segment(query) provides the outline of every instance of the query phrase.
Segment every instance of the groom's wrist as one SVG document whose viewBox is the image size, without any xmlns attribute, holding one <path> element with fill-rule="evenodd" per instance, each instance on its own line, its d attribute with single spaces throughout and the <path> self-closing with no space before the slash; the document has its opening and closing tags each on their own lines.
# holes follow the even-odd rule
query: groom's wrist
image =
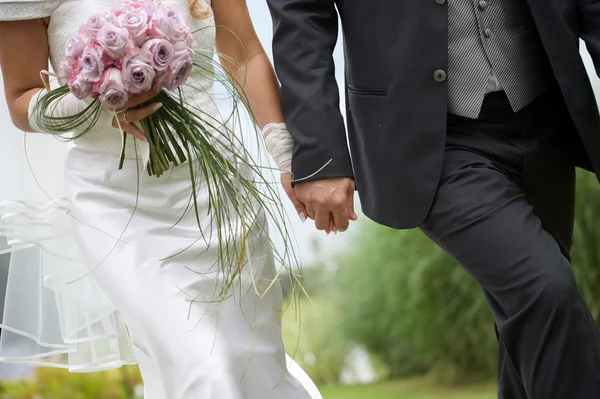
<svg viewBox="0 0 600 399">
<path fill-rule="evenodd" d="M 315 158 L 303 160 L 303 157 L 294 156 L 292 160 L 292 171 L 293 175 L 292 186 L 299 183 L 325 179 L 332 178 L 346 177 L 354 179 L 354 175 L 352 166 L 349 155 L 342 156 L 327 158 L 320 158 L 320 162 L 315 162 Z"/>
</svg>

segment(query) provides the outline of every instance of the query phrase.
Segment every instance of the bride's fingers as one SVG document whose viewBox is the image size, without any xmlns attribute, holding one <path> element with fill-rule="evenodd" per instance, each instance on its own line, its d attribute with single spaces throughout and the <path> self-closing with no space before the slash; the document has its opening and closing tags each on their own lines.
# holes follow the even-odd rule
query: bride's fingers
<svg viewBox="0 0 600 399">
<path fill-rule="evenodd" d="M 140 109 L 129 109 L 117 115 L 118 120 L 113 120 L 113 127 L 122 129 L 142 141 L 147 142 L 147 139 L 144 133 L 134 124 L 131 122 L 136 122 L 145 119 L 162 107 L 162 103 L 155 103 Z"/>
<path fill-rule="evenodd" d="M 132 108 L 149 101 L 156 97 L 161 90 L 161 89 L 157 87 L 145 93 L 138 94 L 131 97 L 126 103 L 122 109 L 127 109 Z"/>
<path fill-rule="evenodd" d="M 132 135 L 138 139 L 144 142 L 148 141 L 145 135 L 135 124 L 131 123 L 126 123 L 122 122 L 121 124 L 121 128 L 127 133 Z"/>
<path fill-rule="evenodd" d="M 334 234 L 337 234 L 337 228 L 335 225 L 335 221 L 333 215 L 334 214 L 330 214 L 330 218 L 329 225 L 328 229 L 326 231 L 326 235 L 328 235 L 332 232 L 334 232 Z"/>
<path fill-rule="evenodd" d="M 280 173 L 280 179 L 281 183 L 288 197 L 294 206 L 299 216 L 300 220 L 304 223 L 308 217 L 308 213 L 305 206 L 297 197 L 294 189 L 291 184 L 292 179 L 291 177 L 291 173 Z"/>
<path fill-rule="evenodd" d="M 148 117 L 157 111 L 162 107 L 162 103 L 154 103 L 143 108 L 137 109 L 129 109 L 124 112 L 119 116 L 121 121 L 125 121 L 125 118 L 129 122 L 134 122 L 142 120 Z"/>
</svg>

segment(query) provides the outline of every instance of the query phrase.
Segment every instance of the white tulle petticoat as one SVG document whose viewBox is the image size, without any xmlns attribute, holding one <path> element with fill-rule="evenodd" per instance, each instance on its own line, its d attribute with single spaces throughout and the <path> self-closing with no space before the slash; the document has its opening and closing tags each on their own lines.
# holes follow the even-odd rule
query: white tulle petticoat
<svg viewBox="0 0 600 399">
<path fill-rule="evenodd" d="M 80 279 L 87 272 L 74 239 L 70 216 L 71 203 L 66 195 L 64 183 L 64 169 L 68 146 L 51 137 L 42 135 L 26 135 L 11 127 L 4 106 L 0 104 L 2 115 L 0 181 L 0 233 L 7 238 L 7 248 L 0 248 L 4 252 L 10 252 L 10 263 L 0 345 L 0 356 L 3 360 L 68 368 L 73 371 L 90 371 L 120 366 L 134 361 L 131 348 L 120 347 L 116 332 L 122 329 L 123 322 L 113 306 L 91 277 Z"/>
</svg>

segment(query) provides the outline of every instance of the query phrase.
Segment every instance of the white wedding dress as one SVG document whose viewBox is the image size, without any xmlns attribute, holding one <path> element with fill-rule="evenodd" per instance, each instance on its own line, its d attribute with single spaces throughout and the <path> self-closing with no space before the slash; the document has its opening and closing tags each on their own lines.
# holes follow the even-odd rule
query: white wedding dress
<svg viewBox="0 0 600 399">
<path fill-rule="evenodd" d="M 0 361 L 69 368 L 73 372 L 89 372 L 138 363 L 144 379 L 146 399 L 321 399 L 317 389 L 300 367 L 285 355 L 279 323 L 283 305 L 282 291 L 277 283 L 261 299 L 253 288 L 274 278 L 276 271 L 267 236 L 264 213 L 259 210 L 249 241 L 251 266 L 244 269 L 226 301 L 214 302 L 225 278 L 215 269 L 216 257 L 215 226 L 208 211 L 208 192 L 199 191 L 198 203 L 205 222 L 201 232 L 193 212 L 185 212 L 192 191 L 188 165 L 182 165 L 157 178 L 144 174 L 145 144 L 129 138 L 123 170 L 117 169 L 121 144 L 119 131 L 99 126 L 70 145 L 45 135 L 23 134 L 7 128 L 1 132 L 0 233 L 8 237 L 11 261 L 0 347 Z M 48 32 L 51 65 L 55 71 L 63 59 L 66 40 L 93 14 L 113 8 L 119 0 L 0 0 L 0 20 L 17 20 L 50 17 Z M 194 22 L 187 10 L 187 0 L 164 0 L 166 4 L 186 17 L 193 30 L 203 28 L 196 37 L 201 51 L 214 52 L 215 35 L 213 18 Z M 193 76 L 203 91 L 186 90 L 186 95 L 209 115 L 221 119 L 214 101 L 213 81 L 205 76 Z M 0 102 L 0 127 L 7 127 L 8 114 Z"/>
</svg>

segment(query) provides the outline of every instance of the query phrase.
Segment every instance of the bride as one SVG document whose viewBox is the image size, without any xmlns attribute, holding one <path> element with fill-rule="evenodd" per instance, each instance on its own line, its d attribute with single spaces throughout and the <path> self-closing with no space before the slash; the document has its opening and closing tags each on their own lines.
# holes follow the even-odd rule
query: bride
<svg viewBox="0 0 600 399">
<path fill-rule="evenodd" d="M 145 175 L 136 149 L 148 148 L 145 139 L 135 122 L 155 112 L 161 105 L 155 103 L 141 109 L 133 107 L 151 100 L 154 93 L 134 96 L 117 117 L 106 110 L 90 131 L 66 145 L 45 134 L 2 135 L 3 165 L 0 210 L 0 234 L 8 237 L 11 260 L 0 346 L 0 361 L 67 368 L 74 372 L 92 372 L 138 363 L 143 377 L 146 399 L 312 399 L 322 398 L 306 374 L 285 355 L 279 322 L 284 307 L 281 289 L 277 284 L 260 296 L 254 287 L 277 278 L 263 210 L 259 206 L 247 246 L 252 267 L 243 268 L 226 299 L 215 301 L 215 296 L 224 289 L 223 271 L 213 269 L 218 257 L 214 241 L 210 245 L 199 236 L 210 236 L 217 227 L 211 222 L 206 189 L 199 188 L 197 203 L 206 224 L 199 227 L 193 212 L 181 213 L 193 195 L 188 165 L 174 166 L 160 178 Z M 14 125 L 23 132 L 42 132 L 32 115 L 38 97 L 45 92 L 39 71 L 48 70 L 48 60 L 55 71 L 64 59 L 67 40 L 92 15 L 114 8 L 121 0 L 0 0 L 0 58 L 7 105 Z M 200 32 L 196 38 L 199 51 L 213 52 L 215 48 L 238 62 L 235 67 L 225 61 L 222 66 L 238 81 L 246 82 L 244 89 L 257 121 L 276 150 L 279 167 L 289 168 L 289 135 L 284 127 L 278 103 L 278 87 L 274 73 L 253 29 L 244 0 L 162 0 L 167 5 L 184 17 L 190 28 Z M 220 119 L 210 76 L 192 76 L 204 90 L 184 89 L 186 98 L 200 105 L 204 114 Z M 86 105 L 70 95 L 51 107 L 55 117 L 70 115 Z M 119 125 L 136 139 L 127 141 L 123 169 L 117 168 L 122 146 Z M 301 208 L 288 185 L 286 189 L 297 209 Z M 21 143 L 10 146 L 18 136 Z"/>
</svg>

